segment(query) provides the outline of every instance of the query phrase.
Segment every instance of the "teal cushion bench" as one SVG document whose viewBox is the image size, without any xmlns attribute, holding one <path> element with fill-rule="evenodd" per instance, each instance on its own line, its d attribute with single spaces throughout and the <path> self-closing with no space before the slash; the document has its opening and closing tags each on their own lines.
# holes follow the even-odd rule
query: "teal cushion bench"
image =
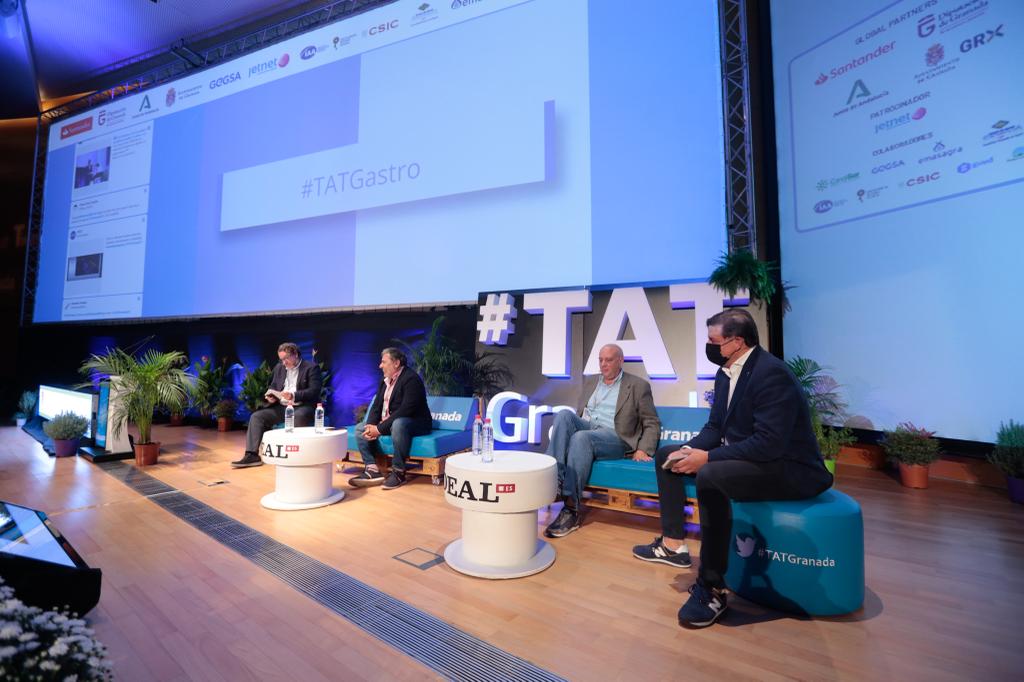
<svg viewBox="0 0 1024 682">
<path fill-rule="evenodd" d="M 443 462 L 447 455 L 470 449 L 472 438 L 471 425 L 477 413 L 477 401 L 470 397 L 428 396 L 427 400 L 433 419 L 433 430 L 429 434 L 413 437 L 408 460 L 416 466 L 408 468 L 408 473 L 430 475 L 435 484 L 440 484 L 443 473 Z M 361 461 L 356 440 L 356 424 L 348 428 L 348 460 Z M 386 457 L 392 456 L 394 451 L 392 437 L 383 435 L 378 441 Z"/>
<path fill-rule="evenodd" d="M 640 462 L 627 458 L 594 462 L 586 490 L 590 493 L 586 502 L 589 506 L 658 517 L 658 489 L 654 461 Z M 661 424 L 659 448 L 674 444 L 681 445 L 697 434 L 707 421 L 710 410 L 706 408 L 672 407 L 656 407 Z M 691 476 L 686 476 L 685 483 L 689 521 L 696 524 L 699 519 L 697 509 L 695 479 Z"/>
</svg>

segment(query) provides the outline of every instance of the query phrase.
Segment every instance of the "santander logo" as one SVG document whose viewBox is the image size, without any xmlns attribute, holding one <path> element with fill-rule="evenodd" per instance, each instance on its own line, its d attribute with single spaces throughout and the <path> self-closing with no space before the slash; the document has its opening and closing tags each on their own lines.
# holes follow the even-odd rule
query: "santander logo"
<svg viewBox="0 0 1024 682">
<path fill-rule="evenodd" d="M 827 81 L 828 80 L 828 76 L 823 73 L 820 73 L 818 77 L 815 81 L 815 85 L 820 85 Z"/>
</svg>

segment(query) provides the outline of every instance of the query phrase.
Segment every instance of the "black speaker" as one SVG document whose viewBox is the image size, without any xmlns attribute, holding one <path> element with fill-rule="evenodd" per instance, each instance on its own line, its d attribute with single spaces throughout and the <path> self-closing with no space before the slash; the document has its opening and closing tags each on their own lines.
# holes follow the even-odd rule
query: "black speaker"
<svg viewBox="0 0 1024 682">
<path fill-rule="evenodd" d="M 0 500 L 0 578 L 15 591 L 15 596 L 25 603 L 49 610 L 67 608 L 79 615 L 84 615 L 99 603 L 102 573 L 100 569 L 89 567 L 43 512 Z"/>
</svg>

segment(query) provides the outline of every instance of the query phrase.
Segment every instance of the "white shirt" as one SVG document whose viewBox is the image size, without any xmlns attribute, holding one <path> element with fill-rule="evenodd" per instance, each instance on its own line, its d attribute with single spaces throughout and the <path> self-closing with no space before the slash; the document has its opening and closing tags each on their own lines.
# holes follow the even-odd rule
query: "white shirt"
<svg viewBox="0 0 1024 682">
<path fill-rule="evenodd" d="M 292 405 L 297 405 L 301 404 L 294 400 L 294 395 L 297 389 L 298 371 L 301 361 L 291 368 L 286 368 L 286 376 L 284 384 L 283 392 L 291 393 L 293 397 Z"/>
<path fill-rule="evenodd" d="M 723 366 L 722 371 L 728 376 L 730 380 L 728 396 L 726 405 L 727 409 L 730 407 L 734 391 L 746 360 L 755 348 L 751 348 L 742 355 L 727 368 Z"/>
</svg>

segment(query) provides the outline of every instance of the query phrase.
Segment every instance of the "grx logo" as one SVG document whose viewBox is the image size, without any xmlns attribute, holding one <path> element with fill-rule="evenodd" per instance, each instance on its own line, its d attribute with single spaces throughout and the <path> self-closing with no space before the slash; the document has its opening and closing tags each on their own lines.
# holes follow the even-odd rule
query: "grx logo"
<svg viewBox="0 0 1024 682">
<path fill-rule="evenodd" d="M 998 37 L 1004 37 L 1002 23 L 995 29 L 986 31 L 985 33 L 980 33 L 961 42 L 960 49 L 961 53 L 966 53 L 974 49 L 987 44 Z"/>
</svg>

